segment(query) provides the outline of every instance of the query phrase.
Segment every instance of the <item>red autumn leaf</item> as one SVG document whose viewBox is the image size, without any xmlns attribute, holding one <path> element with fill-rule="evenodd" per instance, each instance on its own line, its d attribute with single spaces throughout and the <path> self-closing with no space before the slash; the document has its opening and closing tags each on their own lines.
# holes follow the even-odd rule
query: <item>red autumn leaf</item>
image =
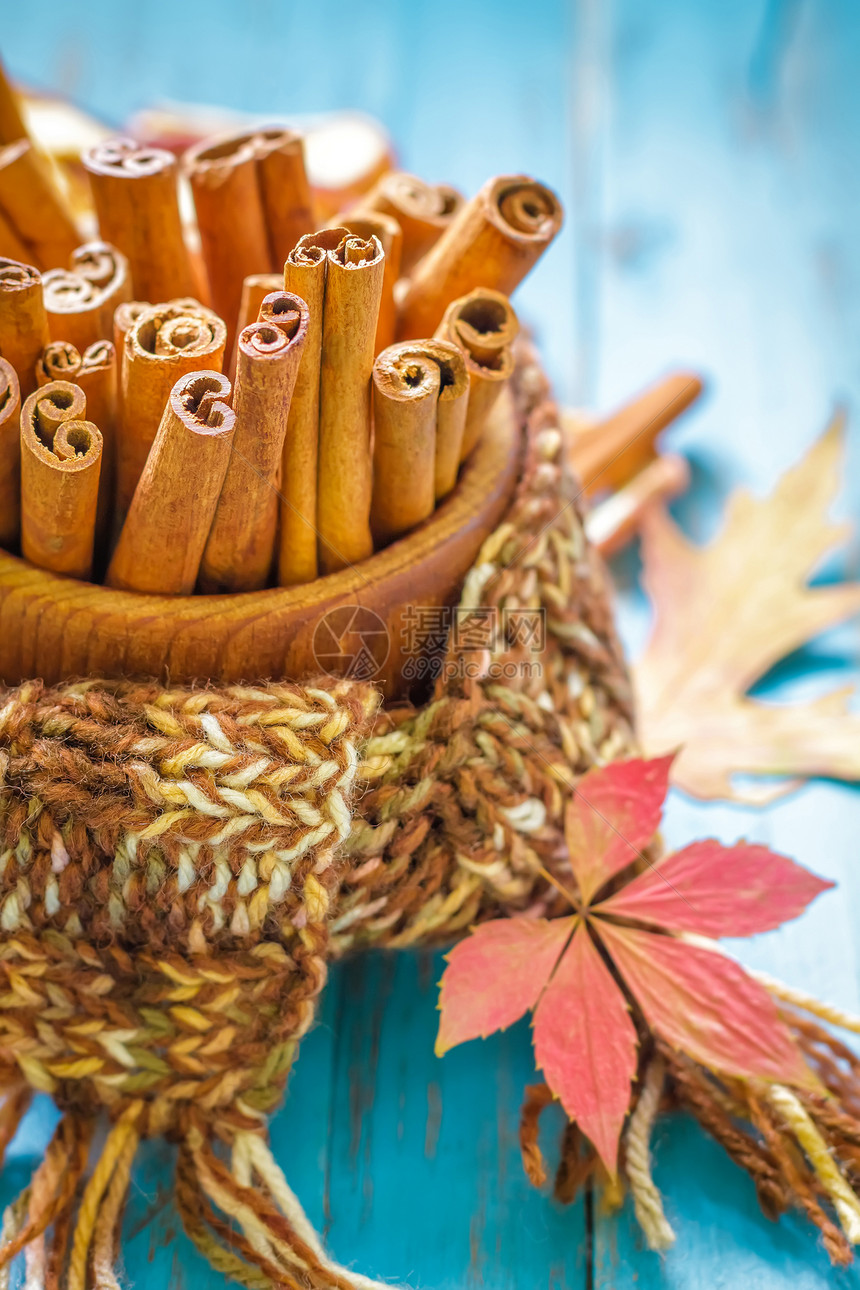
<svg viewBox="0 0 860 1290">
<path fill-rule="evenodd" d="M 607 1168 L 614 1172 L 636 1064 L 637 1030 L 627 1008 L 632 995 L 651 1030 L 713 1072 L 817 1087 L 816 1080 L 780 1019 L 771 997 L 732 958 L 674 937 L 676 931 L 738 936 L 770 929 L 799 914 L 815 896 L 832 885 L 766 848 L 743 843 L 729 849 L 712 840 L 692 844 L 643 873 L 627 875 L 625 884 L 595 908 L 590 903 L 609 879 L 628 867 L 652 839 L 658 827 L 672 758 L 649 762 L 630 760 L 589 772 L 579 784 L 565 817 L 570 863 L 581 893 L 571 917 L 550 921 L 521 916 L 482 925 L 451 952 L 441 984 L 438 1054 L 463 1041 L 506 1027 L 533 1009 L 535 1054 L 549 1087 L 593 1144 Z M 660 928 L 659 933 L 615 922 L 618 918 Z M 617 974 L 607 967 L 602 951 L 607 953 Z"/>
<path fill-rule="evenodd" d="M 835 885 L 765 847 L 743 843 L 727 848 L 716 841 L 703 839 L 662 860 L 658 866 L 640 874 L 599 906 L 593 912 L 633 918 L 669 929 L 693 932 L 714 937 L 750 935 L 770 930 L 798 916 L 817 895 Z"/>
<path fill-rule="evenodd" d="M 450 952 L 440 986 L 440 1023 L 435 1052 L 440 1056 L 456 1045 L 510 1026 L 535 1006 L 572 931 L 574 918 L 549 921 L 520 916 L 481 924 Z"/>
<path fill-rule="evenodd" d="M 587 1134 L 611 1175 L 616 1172 L 619 1139 L 629 1104 L 631 1083 L 636 1071 L 637 1036 L 625 999 L 593 943 L 586 927 L 580 923 L 534 1013 L 534 1044 L 536 1060 L 553 1092 L 559 1097 L 567 1114 Z"/>
<path fill-rule="evenodd" d="M 565 831 L 571 866 L 576 877 L 583 903 L 587 904 L 608 879 L 634 861 L 657 831 L 668 786 L 669 771 L 673 760 L 672 755 L 649 761 L 634 759 L 616 762 L 605 767 L 589 771 L 578 783 L 566 812 Z"/>
<path fill-rule="evenodd" d="M 736 1075 L 815 1087 L 815 1080 L 778 1015 L 770 995 L 735 962 L 719 952 L 704 949 L 664 935 L 621 926 L 596 918 L 593 925 L 650 1025 L 664 1039 L 710 1069 Z"/>
</svg>

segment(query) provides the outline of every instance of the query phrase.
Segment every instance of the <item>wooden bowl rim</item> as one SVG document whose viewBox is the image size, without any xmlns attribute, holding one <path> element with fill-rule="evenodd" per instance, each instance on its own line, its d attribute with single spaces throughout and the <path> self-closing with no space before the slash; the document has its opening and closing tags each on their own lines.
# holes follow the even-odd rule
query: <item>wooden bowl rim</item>
<svg viewBox="0 0 860 1290">
<path fill-rule="evenodd" d="M 485 433 L 463 466 L 454 490 L 424 523 L 358 564 L 293 587 L 272 587 L 250 592 L 177 595 L 135 592 L 61 575 L 41 568 L 10 552 L 0 548 L 0 586 L 9 570 L 32 575 L 31 592 L 36 592 L 36 584 L 41 582 L 43 594 L 70 592 L 74 589 L 86 590 L 88 606 L 95 612 L 150 612 L 169 607 L 173 615 L 191 609 L 202 615 L 210 609 L 216 613 L 230 605 L 234 611 L 269 611 L 276 605 L 280 608 L 312 607 L 328 599 L 335 600 L 421 563 L 417 558 L 435 548 L 437 540 L 461 527 L 467 527 L 475 517 L 476 482 L 500 476 L 513 451 L 521 449 L 524 429 L 514 409 L 509 406 L 505 415 L 490 417 Z"/>
</svg>

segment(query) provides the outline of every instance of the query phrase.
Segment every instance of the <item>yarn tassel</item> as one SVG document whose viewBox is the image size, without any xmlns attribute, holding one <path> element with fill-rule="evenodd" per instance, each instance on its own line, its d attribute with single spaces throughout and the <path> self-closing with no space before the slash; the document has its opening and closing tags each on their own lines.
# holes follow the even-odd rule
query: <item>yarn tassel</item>
<svg viewBox="0 0 860 1290">
<path fill-rule="evenodd" d="M 0 1247 L 0 1268 L 8 1279 L 8 1269 L 13 1259 L 32 1242 L 40 1240 L 51 1223 L 62 1229 L 64 1216 L 70 1213 L 80 1179 L 85 1169 L 92 1130 L 92 1122 L 68 1113 L 60 1121 L 46 1151 L 44 1159 L 35 1172 L 32 1181 L 7 1211 L 7 1216 L 12 1210 L 21 1215 L 21 1221 L 13 1228 L 4 1223 L 2 1243 Z"/>
<path fill-rule="evenodd" d="M 177 1204 L 190 1239 L 215 1268 L 253 1290 L 389 1290 L 389 1286 L 343 1268 L 330 1259 L 262 1136 L 257 1131 L 241 1130 L 234 1132 L 230 1166 L 216 1152 L 212 1131 L 198 1121 L 192 1121 L 180 1146 L 176 1178 Z"/>
<path fill-rule="evenodd" d="M 777 1084 L 770 1088 L 768 1095 L 771 1104 L 803 1150 L 813 1171 L 835 1210 L 846 1237 L 851 1244 L 860 1244 L 860 1201 L 836 1164 L 828 1144 L 798 1098 L 789 1088 Z"/>
<path fill-rule="evenodd" d="M 8 1288 L 11 1263 L 20 1252 L 25 1252 L 25 1290 L 120 1290 L 113 1268 L 124 1199 L 128 1189 L 131 1166 L 139 1140 L 137 1125 L 144 1105 L 139 1100 L 129 1104 L 112 1127 L 75 1209 L 88 1161 L 93 1121 L 68 1112 L 60 1121 L 31 1182 L 6 1210 L 0 1240 L 0 1290 Z M 49 1242 L 44 1235 L 53 1226 Z"/>
<path fill-rule="evenodd" d="M 0 1242 L 3 1246 L 16 1240 L 26 1221 L 27 1209 L 30 1196 L 30 1188 L 26 1187 L 19 1195 L 5 1210 L 0 1228 Z M 0 1290 L 8 1290 L 10 1282 L 10 1266 L 7 1262 L 0 1269 Z"/>
<path fill-rule="evenodd" d="M 638 1100 L 630 1119 L 625 1138 L 625 1171 L 633 1199 L 636 1216 L 650 1249 L 664 1252 L 675 1242 L 675 1234 L 665 1215 L 660 1194 L 653 1179 L 650 1156 L 650 1139 L 665 1081 L 665 1064 L 658 1054 L 647 1067 Z"/>
<path fill-rule="evenodd" d="M 139 1139 L 133 1126 L 126 1136 L 117 1154 L 112 1178 L 100 1208 L 93 1232 L 92 1275 L 93 1290 L 120 1290 L 114 1267 L 119 1248 L 120 1231 L 124 1206 L 128 1191 L 131 1169 Z"/>
<path fill-rule="evenodd" d="M 14 1085 L 7 1090 L 0 1104 L 0 1169 L 4 1163 L 6 1150 L 15 1135 L 32 1099 L 32 1089 L 26 1084 L 22 1083 Z"/>
<path fill-rule="evenodd" d="M 88 1256 L 96 1229 L 100 1227 L 107 1194 L 107 1206 L 110 1213 L 111 1184 L 116 1177 L 119 1181 L 120 1193 L 114 1207 L 114 1217 L 118 1216 L 122 1199 L 128 1186 L 130 1165 L 140 1137 L 135 1127 L 143 1108 L 143 1102 L 136 1100 L 126 1107 L 108 1134 L 98 1160 L 84 1190 L 77 1217 L 69 1263 L 68 1290 L 87 1290 Z"/>
</svg>

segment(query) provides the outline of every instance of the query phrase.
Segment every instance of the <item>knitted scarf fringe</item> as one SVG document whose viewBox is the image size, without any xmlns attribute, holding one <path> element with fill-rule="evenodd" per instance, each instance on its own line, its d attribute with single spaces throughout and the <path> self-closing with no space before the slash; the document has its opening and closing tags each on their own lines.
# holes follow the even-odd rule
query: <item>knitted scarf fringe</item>
<svg viewBox="0 0 860 1290">
<path fill-rule="evenodd" d="M 663 1253 L 676 1239 L 652 1173 L 651 1140 L 659 1110 L 685 1109 L 752 1178 L 762 1210 L 772 1220 L 791 1208 L 799 1209 L 821 1232 L 822 1242 L 833 1264 L 845 1266 L 853 1261 L 853 1246 L 860 1244 L 860 1059 L 822 1021 L 860 1034 L 860 1019 L 760 973 L 754 973 L 781 1008 L 781 1015 L 822 1087 L 817 1093 L 764 1082 L 721 1077 L 651 1036 L 643 1047 L 636 1098 L 622 1137 L 618 1182 L 629 1187 L 637 1219 L 650 1249 Z M 589 1179 L 596 1183 L 613 1207 L 621 1200 L 617 1182 L 608 1178 L 590 1146 L 572 1123 L 563 1132 L 554 1186 L 555 1198 L 569 1204 Z M 543 1186 L 549 1173 L 538 1143 L 539 1116 L 555 1100 L 545 1083 L 527 1088 L 520 1124 L 520 1146 L 525 1172 L 535 1186 Z"/>
</svg>

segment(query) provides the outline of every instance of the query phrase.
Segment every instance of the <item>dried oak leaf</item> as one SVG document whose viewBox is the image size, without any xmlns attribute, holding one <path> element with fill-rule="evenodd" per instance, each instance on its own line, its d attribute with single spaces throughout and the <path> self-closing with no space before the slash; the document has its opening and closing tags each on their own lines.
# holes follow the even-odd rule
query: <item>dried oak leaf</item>
<svg viewBox="0 0 860 1290">
<path fill-rule="evenodd" d="M 848 538 L 852 525 L 830 523 L 826 515 L 839 485 L 843 426 L 838 417 L 800 463 L 785 474 L 770 497 L 760 501 L 741 489 L 730 498 L 722 530 L 708 546 L 690 544 L 662 508 L 654 508 L 642 522 L 643 584 L 652 602 L 655 622 L 649 644 L 634 670 L 641 745 L 651 757 L 680 749 L 673 767 L 673 783 L 694 796 L 760 804 L 785 794 L 808 776 L 820 775 L 852 780 L 860 778 L 860 716 L 847 710 L 853 687 L 842 688 L 814 701 L 781 705 L 765 704 L 749 697 L 747 691 L 778 661 L 821 632 L 860 611 L 860 584 L 809 587 L 808 580 L 823 556 Z M 737 773 L 790 776 L 792 781 L 772 787 L 739 788 L 731 779 Z"/>
</svg>

